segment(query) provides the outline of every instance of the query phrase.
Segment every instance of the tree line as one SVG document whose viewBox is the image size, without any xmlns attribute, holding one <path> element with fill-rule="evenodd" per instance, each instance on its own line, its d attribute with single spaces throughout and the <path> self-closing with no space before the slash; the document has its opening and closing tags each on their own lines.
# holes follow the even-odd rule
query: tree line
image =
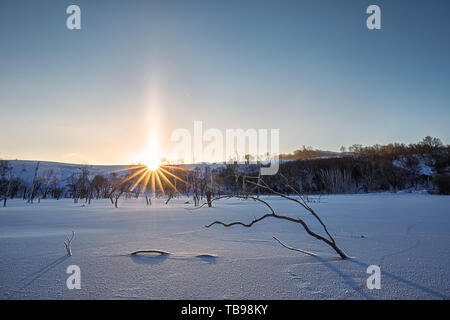
<svg viewBox="0 0 450 320">
<path fill-rule="evenodd" d="M 396 143 L 392 144 L 368 146 L 354 145 L 347 151 L 325 157 L 321 154 L 321 158 L 310 158 L 311 150 L 305 149 L 308 157 L 297 160 L 281 161 L 279 174 L 271 176 L 264 176 L 264 180 L 271 189 L 283 193 L 291 193 L 284 180 L 304 194 L 365 193 L 370 192 L 408 190 L 426 190 L 443 194 L 450 194 L 450 178 L 448 169 L 450 164 L 450 147 L 442 143 L 438 138 L 427 137 L 418 143 L 408 145 Z M 61 181 L 61 175 L 56 167 L 39 171 L 39 162 L 36 167 L 32 182 L 13 175 L 13 169 L 9 161 L 0 159 L 0 198 L 6 207 L 7 199 L 20 198 L 31 202 L 42 199 L 72 198 L 76 202 L 83 200 L 88 204 L 94 199 L 109 199 L 117 208 L 119 199 L 133 197 L 145 197 L 150 206 L 152 196 L 165 197 L 168 203 L 173 197 L 180 196 L 192 197 L 196 206 L 204 198 L 228 194 L 262 194 L 266 192 L 254 186 L 250 187 L 245 182 L 245 177 L 258 177 L 261 164 L 252 162 L 239 163 L 235 162 L 224 166 L 198 166 L 192 170 L 183 170 L 167 169 L 180 179 L 170 177 L 168 182 L 161 178 L 159 186 L 153 190 L 150 182 L 144 187 L 144 183 L 138 183 L 139 175 L 134 176 L 137 169 L 128 170 L 123 173 L 115 172 L 100 174 L 92 174 L 89 166 L 80 167 L 78 171 Z"/>
</svg>

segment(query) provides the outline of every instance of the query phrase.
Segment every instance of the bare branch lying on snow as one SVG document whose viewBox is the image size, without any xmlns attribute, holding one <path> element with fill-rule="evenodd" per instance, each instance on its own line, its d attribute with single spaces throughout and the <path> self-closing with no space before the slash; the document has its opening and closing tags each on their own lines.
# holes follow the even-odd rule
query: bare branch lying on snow
<svg viewBox="0 0 450 320">
<path fill-rule="evenodd" d="M 231 195 L 221 196 L 211 199 L 210 203 L 222 199 L 238 198 L 239 199 L 251 199 L 264 204 L 271 212 L 253 220 L 249 223 L 246 223 L 238 221 L 229 223 L 225 223 L 221 221 L 215 221 L 205 226 L 207 228 L 217 224 L 223 225 L 225 227 L 230 227 L 234 225 L 240 225 L 244 227 L 250 227 L 254 224 L 270 217 L 283 220 L 287 220 L 296 223 L 301 224 L 307 233 L 315 238 L 324 242 L 333 248 L 339 255 L 342 259 L 346 259 L 347 255 L 339 248 L 323 222 L 313 209 L 309 206 L 298 191 L 294 191 L 300 196 L 300 200 L 278 192 L 269 187 L 262 179 L 258 179 L 261 183 L 246 180 L 246 178 L 254 179 L 255 177 L 243 177 L 243 179 L 249 183 L 261 188 L 265 189 L 273 194 L 277 195 L 301 205 L 305 209 L 310 212 L 321 225 L 329 238 L 320 235 L 312 231 L 304 221 L 300 218 L 294 218 L 287 216 L 276 214 L 274 210 L 268 202 L 256 197 L 249 195 Z M 295 189 L 286 182 L 287 186 L 292 189 L 295 190 Z M 198 209 L 208 204 L 209 203 L 205 203 L 198 208 Z"/>
</svg>

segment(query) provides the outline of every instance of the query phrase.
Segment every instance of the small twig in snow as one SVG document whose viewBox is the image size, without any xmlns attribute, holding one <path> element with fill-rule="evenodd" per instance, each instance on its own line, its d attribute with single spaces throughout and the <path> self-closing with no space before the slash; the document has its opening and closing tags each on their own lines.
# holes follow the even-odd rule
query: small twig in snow
<svg viewBox="0 0 450 320">
<path fill-rule="evenodd" d="M 71 239 L 67 238 L 67 241 L 64 242 L 65 246 L 69 256 L 72 256 L 71 245 L 71 243 L 74 237 L 74 232 L 72 229 L 72 234 Z"/>
</svg>

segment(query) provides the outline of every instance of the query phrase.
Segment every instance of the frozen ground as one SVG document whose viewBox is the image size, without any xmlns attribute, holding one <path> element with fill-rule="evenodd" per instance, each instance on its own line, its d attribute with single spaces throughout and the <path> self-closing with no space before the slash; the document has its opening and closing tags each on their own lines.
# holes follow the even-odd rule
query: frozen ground
<svg viewBox="0 0 450 320">
<path fill-rule="evenodd" d="M 185 210 L 184 200 L 178 198 L 166 206 L 160 199 L 149 208 L 143 199 L 131 199 L 119 202 L 120 208 L 114 209 L 108 200 L 94 201 L 90 206 L 68 200 L 46 200 L 30 205 L 20 200 L 8 201 L 8 207 L 0 209 L 0 298 L 5 299 L 423 299 L 450 299 L 450 196 L 374 194 L 370 195 L 344 195 L 323 197 L 320 203 L 311 204 L 327 224 L 339 245 L 353 258 L 341 261 L 329 247 L 306 234 L 299 224 L 271 219 L 255 224 L 252 228 L 215 226 L 207 230 L 202 226 L 218 218 L 224 221 L 244 220 L 248 222 L 256 216 L 266 213 L 265 208 L 251 201 L 227 200 L 215 203 L 215 207 L 191 211 Z M 294 205 L 274 196 L 271 200 L 278 213 L 302 217 L 313 224 L 313 219 Z M 380 291 L 366 289 L 367 265 L 380 265 L 382 274 Z M 67 290 L 65 268 L 74 264 L 81 268 L 81 290 Z M 285 249 L 272 239 L 273 234 L 287 244 L 319 254 L 316 258 Z M 165 256 L 130 256 L 129 253 L 140 249 L 156 249 L 171 252 Z M 73 228 L 76 232 L 72 247 L 74 255 L 67 257 L 63 242 Z M 319 227 L 314 223 L 314 230 L 319 231 Z"/>
</svg>

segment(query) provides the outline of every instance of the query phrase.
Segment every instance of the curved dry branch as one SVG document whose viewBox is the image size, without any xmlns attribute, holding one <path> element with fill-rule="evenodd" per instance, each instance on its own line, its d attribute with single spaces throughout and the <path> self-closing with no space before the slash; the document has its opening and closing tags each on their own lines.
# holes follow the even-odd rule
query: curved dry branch
<svg viewBox="0 0 450 320">
<path fill-rule="evenodd" d="M 214 225 L 217 224 L 223 225 L 225 227 L 230 227 L 234 225 L 240 225 L 248 228 L 249 227 L 258 222 L 263 220 L 268 217 L 279 217 L 274 214 L 267 214 L 257 218 L 256 218 L 249 223 L 248 224 L 238 221 L 237 222 L 225 223 L 221 221 L 217 221 L 217 220 L 207 225 L 204 226 L 207 228 L 209 228 Z"/>
<path fill-rule="evenodd" d="M 321 225 L 328 236 L 331 242 L 335 243 L 334 239 L 329 232 L 326 226 L 321 219 L 315 212 L 311 207 L 305 203 L 303 199 L 301 196 L 302 201 L 299 201 L 299 200 L 286 195 L 282 193 L 276 191 L 271 188 L 261 179 L 259 180 L 263 183 L 262 184 L 253 182 L 254 181 L 247 181 L 250 183 L 254 185 L 265 189 L 269 191 L 273 194 L 280 196 L 288 200 L 293 201 L 299 204 L 305 209 L 311 213 Z M 293 187 L 288 184 L 287 185 L 287 186 L 294 190 L 298 195 L 299 193 Z"/>
<path fill-rule="evenodd" d="M 223 196 L 212 199 L 211 202 L 221 199 L 228 198 L 238 198 L 253 199 L 260 202 L 265 204 L 272 212 L 254 219 L 250 223 L 246 223 L 239 221 L 228 223 L 223 222 L 217 220 L 205 226 L 207 228 L 217 224 L 221 225 L 225 227 L 230 227 L 236 225 L 240 225 L 244 227 L 250 227 L 254 224 L 263 220 L 270 217 L 278 219 L 290 221 L 296 223 L 301 224 L 307 233 L 315 238 L 324 242 L 330 246 L 339 254 L 342 259 L 346 259 L 347 257 L 345 253 L 337 246 L 333 238 L 330 236 L 332 240 L 326 238 L 312 231 L 304 221 L 300 218 L 294 218 L 287 216 L 280 215 L 276 214 L 272 207 L 266 201 L 259 199 L 255 197 L 249 196 L 227 195 L 228 196 Z M 202 205 L 203 207 L 206 203 Z"/>
</svg>

